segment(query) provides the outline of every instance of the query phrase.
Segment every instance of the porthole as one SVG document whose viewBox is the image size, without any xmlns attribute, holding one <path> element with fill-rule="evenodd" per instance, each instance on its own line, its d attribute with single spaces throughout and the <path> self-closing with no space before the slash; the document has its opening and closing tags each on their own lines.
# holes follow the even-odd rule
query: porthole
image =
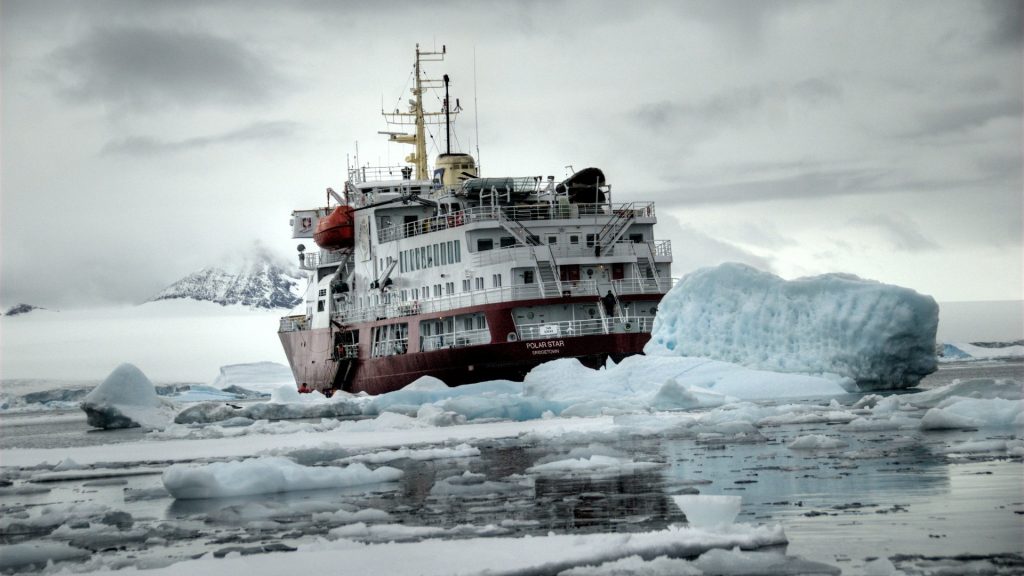
<svg viewBox="0 0 1024 576">
<path fill-rule="evenodd" d="M 516 342 L 518 339 L 518 334 L 514 332 L 509 332 L 507 336 L 507 341 L 510 342 Z"/>
</svg>

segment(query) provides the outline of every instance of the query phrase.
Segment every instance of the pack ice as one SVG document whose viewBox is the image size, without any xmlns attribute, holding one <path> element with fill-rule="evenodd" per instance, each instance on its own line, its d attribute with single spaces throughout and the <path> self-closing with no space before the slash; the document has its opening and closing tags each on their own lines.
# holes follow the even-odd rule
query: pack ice
<svg viewBox="0 0 1024 576">
<path fill-rule="evenodd" d="M 938 307 L 934 299 L 907 289 L 843 274 L 831 274 L 788 281 L 744 265 L 732 263 L 697 271 L 684 277 L 662 300 L 645 354 L 705 357 L 771 371 L 816 374 L 830 373 L 851 378 L 864 390 L 911 387 L 937 368 L 935 339 L 938 322 Z"/>
<path fill-rule="evenodd" d="M 105 429 L 139 427 L 154 428 L 163 428 L 173 419 L 174 407 L 158 397 L 154 386 L 140 369 L 129 363 L 122 363 L 107 378 L 83 399 L 80 406 L 86 414 L 89 425 Z"/>
</svg>

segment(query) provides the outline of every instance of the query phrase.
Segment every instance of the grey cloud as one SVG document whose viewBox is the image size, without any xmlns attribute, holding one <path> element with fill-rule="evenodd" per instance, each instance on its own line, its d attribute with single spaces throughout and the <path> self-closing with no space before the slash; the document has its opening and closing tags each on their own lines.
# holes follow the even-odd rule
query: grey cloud
<svg viewBox="0 0 1024 576">
<path fill-rule="evenodd" d="M 980 4 L 988 10 L 993 24 L 991 29 L 989 38 L 992 44 L 997 47 L 1007 47 L 1015 49 L 1019 49 L 1024 40 L 1024 4 L 1018 0 L 991 0 Z"/>
<path fill-rule="evenodd" d="M 212 103 L 249 104 L 265 101 L 273 94 L 281 78 L 262 58 L 238 42 L 201 32 L 138 27 L 97 27 L 82 39 L 55 51 L 50 59 L 51 69 L 59 94 L 72 101 L 98 102 L 140 110 L 169 105 L 193 107 Z"/>
<path fill-rule="evenodd" d="M 906 135 L 915 138 L 930 137 L 967 131 L 982 126 L 990 121 L 1005 118 L 1021 117 L 1022 111 L 1022 99 L 1010 100 L 971 102 L 947 107 L 941 110 L 927 113 L 921 116 L 920 127 Z"/>
<path fill-rule="evenodd" d="M 879 231 L 892 244 L 895 249 L 912 252 L 917 252 L 940 249 L 939 245 L 922 233 L 918 225 L 908 216 L 904 214 L 895 213 L 879 214 L 852 219 L 847 224 L 863 228 L 871 228 Z"/>
<path fill-rule="evenodd" d="M 684 124 L 690 134 L 696 125 L 703 126 L 708 132 L 743 118 L 746 114 L 752 114 L 770 103 L 781 102 L 791 99 L 807 105 L 820 105 L 842 99 L 842 88 L 833 82 L 822 78 L 808 78 L 792 84 L 773 83 L 757 86 L 749 86 L 717 94 L 699 101 L 662 101 L 644 104 L 635 109 L 633 113 L 634 118 L 647 128 L 664 131 L 670 131 Z"/>
<path fill-rule="evenodd" d="M 133 136 L 108 142 L 102 150 L 103 154 L 120 154 L 144 156 L 163 153 L 184 151 L 212 146 L 266 140 L 280 140 L 294 138 L 299 129 L 300 125 L 294 122 L 284 121 L 258 122 L 239 129 L 216 135 L 196 137 L 179 140 L 162 140 L 145 136 Z"/>
<path fill-rule="evenodd" d="M 884 174 L 878 171 L 850 169 L 814 170 L 786 176 L 770 177 L 721 184 L 699 185 L 677 185 L 670 197 L 664 193 L 656 194 L 657 201 L 672 204 L 721 204 L 791 198 L 814 198 L 879 192 L 885 189 L 883 185 Z"/>
</svg>

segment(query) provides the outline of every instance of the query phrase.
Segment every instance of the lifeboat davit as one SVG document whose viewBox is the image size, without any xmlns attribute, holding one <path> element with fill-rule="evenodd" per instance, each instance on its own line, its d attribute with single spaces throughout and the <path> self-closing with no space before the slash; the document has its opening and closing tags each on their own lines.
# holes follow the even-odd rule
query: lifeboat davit
<svg viewBox="0 0 1024 576">
<path fill-rule="evenodd" d="M 320 247 L 327 250 L 335 250 L 354 247 L 354 209 L 348 206 L 339 205 L 327 216 L 318 221 L 314 234 L 314 241 Z"/>
</svg>

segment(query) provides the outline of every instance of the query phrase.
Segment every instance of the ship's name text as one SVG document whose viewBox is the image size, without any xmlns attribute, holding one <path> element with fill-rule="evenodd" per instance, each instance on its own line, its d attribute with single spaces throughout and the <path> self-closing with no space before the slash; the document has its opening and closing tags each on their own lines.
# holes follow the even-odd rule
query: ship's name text
<svg viewBox="0 0 1024 576">
<path fill-rule="evenodd" d="M 564 340 L 543 340 L 539 341 L 533 341 L 525 342 L 526 349 L 530 351 L 532 355 L 542 355 L 559 354 L 560 350 L 559 349 L 565 346 Z"/>
</svg>

